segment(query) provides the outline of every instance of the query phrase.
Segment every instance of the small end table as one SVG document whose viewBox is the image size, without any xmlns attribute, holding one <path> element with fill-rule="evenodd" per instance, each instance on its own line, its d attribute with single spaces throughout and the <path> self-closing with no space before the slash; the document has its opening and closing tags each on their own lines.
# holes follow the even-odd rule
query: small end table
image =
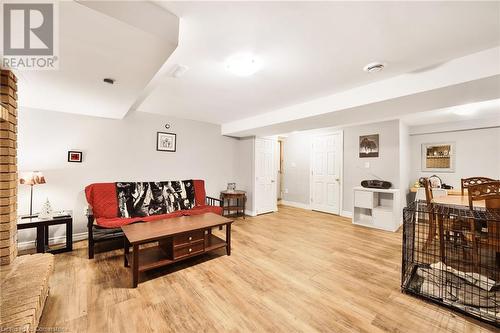
<svg viewBox="0 0 500 333">
<path fill-rule="evenodd" d="M 37 253 L 59 253 L 72 251 L 72 216 L 71 212 L 63 212 L 66 214 L 48 219 L 40 219 L 37 215 L 27 216 L 20 216 L 18 220 L 17 227 L 18 230 L 33 228 L 37 228 L 36 245 Z M 60 225 L 65 223 L 66 227 L 66 245 L 64 248 L 50 249 L 48 245 L 49 237 L 49 226 Z"/>
<path fill-rule="evenodd" d="M 220 198 L 222 202 L 223 216 L 243 216 L 245 219 L 246 196 L 246 192 L 238 190 L 229 191 L 225 190 L 220 192 Z M 231 214 L 232 210 L 236 212 L 235 214 Z M 226 213 L 227 210 L 227 215 Z"/>
</svg>

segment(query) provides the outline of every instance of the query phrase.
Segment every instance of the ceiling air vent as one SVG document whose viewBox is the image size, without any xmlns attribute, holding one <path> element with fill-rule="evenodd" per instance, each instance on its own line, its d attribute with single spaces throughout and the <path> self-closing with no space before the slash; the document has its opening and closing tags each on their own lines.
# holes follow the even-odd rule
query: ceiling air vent
<svg viewBox="0 0 500 333">
<path fill-rule="evenodd" d="M 363 70 L 369 73 L 375 73 L 380 71 L 384 69 L 385 65 L 382 63 L 378 62 L 374 62 L 367 65 L 363 68 Z"/>
</svg>

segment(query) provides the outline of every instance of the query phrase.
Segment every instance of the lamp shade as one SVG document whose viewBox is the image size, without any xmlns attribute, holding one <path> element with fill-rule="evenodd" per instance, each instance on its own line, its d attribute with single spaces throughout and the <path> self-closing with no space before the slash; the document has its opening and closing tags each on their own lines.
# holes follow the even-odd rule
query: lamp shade
<svg viewBox="0 0 500 333">
<path fill-rule="evenodd" d="M 34 172 L 29 172 L 21 176 L 19 180 L 20 184 L 31 185 L 44 184 L 46 183 L 45 179 L 43 175 L 40 171 L 32 171 Z"/>
</svg>

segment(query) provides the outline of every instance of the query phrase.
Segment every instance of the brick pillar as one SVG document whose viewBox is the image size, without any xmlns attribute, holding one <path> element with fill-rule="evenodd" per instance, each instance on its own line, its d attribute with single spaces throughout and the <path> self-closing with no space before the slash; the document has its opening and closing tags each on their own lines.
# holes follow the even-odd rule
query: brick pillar
<svg viewBox="0 0 500 333">
<path fill-rule="evenodd" d="M 17 255 L 17 229 L 16 225 L 17 221 L 17 148 L 17 79 L 11 71 L 5 70 L 0 70 L 0 159 L 0 265 L 10 264 Z"/>
</svg>

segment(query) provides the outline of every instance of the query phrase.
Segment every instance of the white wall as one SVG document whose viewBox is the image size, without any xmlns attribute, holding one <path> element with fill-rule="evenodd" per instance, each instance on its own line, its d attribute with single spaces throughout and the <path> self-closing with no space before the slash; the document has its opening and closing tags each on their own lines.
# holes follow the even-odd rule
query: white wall
<svg viewBox="0 0 500 333">
<path fill-rule="evenodd" d="M 283 190 L 283 200 L 286 201 L 308 205 L 310 202 L 310 178 L 312 138 L 313 136 L 309 133 L 297 133 L 289 136 L 284 139 L 283 170 L 283 182 L 282 186 Z"/>
<path fill-rule="evenodd" d="M 236 186 L 238 190 L 243 190 L 247 192 L 246 213 L 249 215 L 255 215 L 254 209 L 255 205 L 255 199 L 253 194 L 255 174 L 254 151 L 255 137 L 248 137 L 246 138 L 242 138 L 238 140 L 237 150 L 234 155 L 235 161 L 234 181 L 236 182 Z"/>
<path fill-rule="evenodd" d="M 410 193 L 409 190 L 413 183 L 411 180 L 411 171 L 410 169 L 411 149 L 409 132 L 409 128 L 404 122 L 399 122 L 399 156 L 400 166 L 399 164 L 400 183 L 399 181 L 401 192 L 400 191 L 401 203 L 401 207 L 406 207 L 406 206 L 410 199 L 409 197 Z"/>
<path fill-rule="evenodd" d="M 343 211 L 348 212 L 352 211 L 352 187 L 360 185 L 361 180 L 380 178 L 391 182 L 394 188 L 399 188 L 400 183 L 399 144 L 399 133 L 400 129 L 399 120 L 394 120 L 370 124 L 340 128 L 344 134 L 343 181 Z M 310 200 L 310 162 L 312 135 L 338 129 L 324 129 L 316 131 L 298 133 L 289 135 L 284 142 L 284 175 L 283 188 L 285 192 L 283 200 L 309 206 Z M 379 134 L 379 142 L 380 146 L 378 158 L 359 158 L 359 135 Z M 369 168 L 365 168 L 365 162 L 370 163 Z"/>
<path fill-rule="evenodd" d="M 460 188 L 460 179 L 475 176 L 483 176 L 495 179 L 500 179 L 500 127 L 470 130 L 446 131 L 445 127 L 441 126 L 441 132 L 426 134 L 414 134 L 410 136 L 411 165 L 411 183 L 423 176 L 437 175 L 447 184 Z M 455 172 L 421 172 L 421 145 L 424 143 L 438 143 L 440 142 L 455 142 L 455 153 L 456 157 L 455 164 Z"/>
<path fill-rule="evenodd" d="M 399 120 L 388 121 L 358 126 L 348 127 L 344 129 L 344 168 L 343 210 L 351 212 L 352 208 L 352 187 L 359 186 L 362 180 L 379 178 L 388 181 L 392 182 L 392 188 L 399 188 L 400 183 L 399 168 Z M 369 158 L 359 158 L 359 136 L 370 134 L 379 134 L 379 157 Z M 370 164 L 370 168 L 365 168 L 366 161 Z"/>
<path fill-rule="evenodd" d="M 19 111 L 18 139 L 18 157 L 19 171 L 41 170 L 46 177 L 47 184 L 36 186 L 34 192 L 34 211 L 38 211 L 47 197 L 55 209 L 72 209 L 74 213 L 74 233 L 84 232 L 86 228 L 84 186 L 94 182 L 134 181 L 192 179 L 205 179 L 207 194 L 219 198 L 219 191 L 226 188 L 228 182 L 233 181 L 235 177 L 234 173 L 238 140 L 220 135 L 220 126 L 206 123 L 167 117 L 140 112 L 132 113 L 122 120 L 115 120 L 48 111 L 23 109 Z M 173 153 L 156 151 L 156 131 L 172 132 L 177 134 L 177 151 Z M 18 210 L 20 214 L 29 212 L 29 186 L 19 185 Z M 84 152 L 83 163 L 67 163 L 67 150 L 80 150 Z M 20 242 L 34 239 L 34 231 L 20 231 L 19 236 Z M 52 227 L 51 236 L 62 236 L 64 232 L 63 228 Z M 169 130 L 165 130 L 164 126 L 168 121 L 172 126 Z"/>
</svg>

